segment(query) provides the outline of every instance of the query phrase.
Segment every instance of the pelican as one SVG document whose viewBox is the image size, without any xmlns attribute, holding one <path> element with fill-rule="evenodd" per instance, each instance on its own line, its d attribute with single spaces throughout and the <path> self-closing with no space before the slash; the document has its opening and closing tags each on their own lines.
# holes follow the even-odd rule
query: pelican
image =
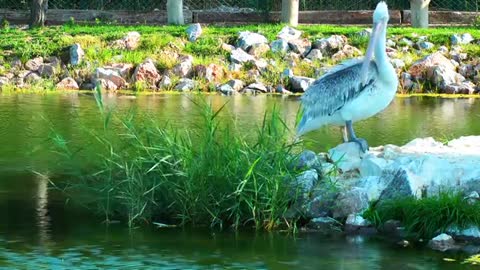
<svg viewBox="0 0 480 270">
<path fill-rule="evenodd" d="M 378 3 L 373 15 L 373 27 L 367 51 L 363 59 L 354 59 L 348 60 L 333 68 L 313 83 L 306 91 L 301 99 L 303 114 L 297 129 L 297 137 L 326 125 L 344 126 L 344 141 L 356 142 L 364 153 L 368 150 L 368 144 L 365 139 L 357 138 L 353 129 L 352 123 L 368 118 L 384 110 L 391 102 L 395 96 L 398 84 L 398 77 L 386 53 L 386 30 L 389 17 L 387 4 L 383 1 Z"/>
</svg>

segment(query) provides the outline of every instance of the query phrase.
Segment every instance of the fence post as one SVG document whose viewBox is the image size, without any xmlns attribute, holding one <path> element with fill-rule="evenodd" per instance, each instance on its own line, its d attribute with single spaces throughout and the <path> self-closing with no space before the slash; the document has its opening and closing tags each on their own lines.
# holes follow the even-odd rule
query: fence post
<svg viewBox="0 0 480 270">
<path fill-rule="evenodd" d="M 282 4 L 281 19 L 283 23 L 286 23 L 292 26 L 297 26 L 298 24 L 299 4 L 299 0 L 282 0 Z"/>
<path fill-rule="evenodd" d="M 418 28 L 428 28 L 429 22 L 428 5 L 429 7 L 430 0 L 410 0 L 411 13 L 412 19 L 412 26 Z"/>
</svg>

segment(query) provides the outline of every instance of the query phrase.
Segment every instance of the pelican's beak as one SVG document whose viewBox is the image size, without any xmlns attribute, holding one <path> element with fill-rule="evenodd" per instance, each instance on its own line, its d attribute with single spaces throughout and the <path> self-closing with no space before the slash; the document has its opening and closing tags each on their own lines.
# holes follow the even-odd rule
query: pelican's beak
<svg viewBox="0 0 480 270">
<path fill-rule="evenodd" d="M 371 60 L 372 60 L 374 53 L 374 49 L 377 43 L 378 43 L 378 39 L 379 33 L 385 23 L 382 21 L 378 23 L 375 23 L 371 34 L 369 43 L 362 67 L 361 72 L 362 80 L 362 84 L 365 85 L 367 84 L 368 70 L 369 65 Z"/>
</svg>

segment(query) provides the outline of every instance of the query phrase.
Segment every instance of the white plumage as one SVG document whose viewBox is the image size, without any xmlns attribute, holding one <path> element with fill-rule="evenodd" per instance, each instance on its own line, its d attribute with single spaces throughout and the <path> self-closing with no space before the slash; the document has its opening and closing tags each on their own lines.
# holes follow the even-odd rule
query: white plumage
<svg viewBox="0 0 480 270">
<path fill-rule="evenodd" d="M 298 127 L 299 136 L 327 124 L 350 126 L 352 142 L 357 140 L 350 123 L 368 118 L 383 110 L 390 104 L 394 97 L 398 86 L 398 77 L 386 54 L 386 28 L 389 17 L 387 7 L 384 2 L 380 2 L 374 13 L 374 28 L 372 32 L 368 49 L 364 58 L 349 60 L 335 67 L 317 80 L 309 87 L 301 98 L 303 111 L 303 115 Z"/>
</svg>

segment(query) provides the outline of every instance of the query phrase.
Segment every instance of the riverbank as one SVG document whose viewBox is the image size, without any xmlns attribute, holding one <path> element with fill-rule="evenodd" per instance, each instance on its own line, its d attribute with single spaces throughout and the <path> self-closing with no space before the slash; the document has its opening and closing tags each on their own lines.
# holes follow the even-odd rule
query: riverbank
<svg viewBox="0 0 480 270">
<path fill-rule="evenodd" d="M 122 91 L 129 89 L 137 92 L 160 91 L 189 91 L 218 92 L 225 95 L 240 93 L 251 94 L 268 93 L 301 94 L 313 80 L 344 59 L 361 56 L 368 42 L 369 31 L 359 27 L 322 26 L 302 26 L 297 29 L 284 28 L 280 25 L 257 25 L 230 27 L 206 26 L 201 27 L 145 26 L 121 26 L 107 25 L 81 26 L 73 22 L 60 27 L 51 27 L 40 30 L 26 30 L 8 27 L 0 31 L 0 86 L 3 91 L 16 91 L 20 89 L 34 89 L 41 91 L 61 89 L 88 90 L 99 84 L 107 91 Z M 426 30 L 389 27 L 388 52 L 397 70 L 401 84 L 398 93 L 439 93 L 476 95 L 478 82 L 477 69 L 479 52 L 475 40 L 480 37 L 480 31 L 474 28 L 439 28 Z"/>
</svg>

